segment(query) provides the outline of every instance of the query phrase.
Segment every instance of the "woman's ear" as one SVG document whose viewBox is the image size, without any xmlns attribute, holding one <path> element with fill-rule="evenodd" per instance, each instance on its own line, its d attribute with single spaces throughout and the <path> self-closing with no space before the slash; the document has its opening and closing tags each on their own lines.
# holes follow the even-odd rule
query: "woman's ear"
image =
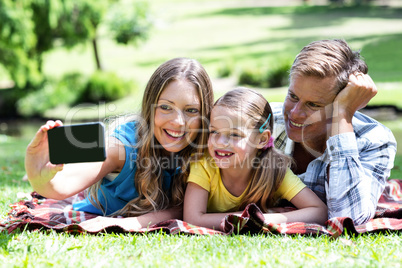
<svg viewBox="0 0 402 268">
<path fill-rule="evenodd" d="M 271 131 L 269 130 L 265 130 L 260 134 L 257 146 L 258 149 L 261 149 L 265 147 L 268 143 L 271 137 Z"/>
</svg>

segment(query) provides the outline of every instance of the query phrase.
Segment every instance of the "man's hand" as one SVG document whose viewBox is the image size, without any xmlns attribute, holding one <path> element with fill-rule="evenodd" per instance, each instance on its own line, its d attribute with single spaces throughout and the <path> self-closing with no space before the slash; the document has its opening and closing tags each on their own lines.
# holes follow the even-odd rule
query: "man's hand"
<svg viewBox="0 0 402 268">
<path fill-rule="evenodd" d="M 356 111 L 360 109 L 365 107 L 368 103 L 377 93 L 377 89 L 373 81 L 369 75 L 359 72 L 350 75 L 348 84 L 336 97 L 333 104 L 332 120 L 331 133 L 331 137 L 342 133 L 353 132 L 352 119 Z"/>
<path fill-rule="evenodd" d="M 334 101 L 334 110 L 336 105 L 338 114 L 334 114 L 334 116 L 343 115 L 351 119 L 356 111 L 360 109 L 365 107 L 368 103 L 377 93 L 377 89 L 372 79 L 368 74 L 364 74 L 360 72 L 355 73 L 350 75 L 348 84 L 337 96 Z"/>
</svg>

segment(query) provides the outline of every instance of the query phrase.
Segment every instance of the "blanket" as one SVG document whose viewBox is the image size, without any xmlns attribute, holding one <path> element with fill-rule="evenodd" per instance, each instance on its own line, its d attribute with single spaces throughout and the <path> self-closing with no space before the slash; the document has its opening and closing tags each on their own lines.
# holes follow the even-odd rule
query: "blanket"
<svg viewBox="0 0 402 268">
<path fill-rule="evenodd" d="M 101 232 L 112 233 L 143 233 L 164 231 L 169 234 L 198 234 L 207 235 L 218 234 L 222 235 L 241 234 L 255 234 L 260 233 L 290 235 L 294 234 L 309 235 L 327 235 L 335 238 L 346 232 L 350 234 L 356 234 L 376 232 L 402 231 L 402 180 L 389 180 L 385 189 L 379 201 L 374 219 L 362 225 L 355 225 L 349 217 L 338 217 L 329 219 L 324 225 L 296 222 L 277 224 L 264 221 L 263 212 L 254 204 L 248 205 L 240 216 L 232 215 L 226 216 L 222 222 L 223 231 L 214 230 L 197 226 L 175 219 L 164 221 L 142 229 L 132 229 L 128 226 L 121 225 L 118 218 L 104 217 L 84 212 L 72 210 L 72 203 L 85 197 L 82 193 L 64 200 L 47 199 L 35 193 L 31 193 L 26 199 L 10 205 L 11 209 L 6 218 L 0 221 L 0 231 L 6 231 L 10 233 L 16 230 L 54 230 L 58 232 L 75 233 L 84 233 L 96 234 Z M 278 208 L 278 211 L 287 211 L 294 208 Z"/>
</svg>

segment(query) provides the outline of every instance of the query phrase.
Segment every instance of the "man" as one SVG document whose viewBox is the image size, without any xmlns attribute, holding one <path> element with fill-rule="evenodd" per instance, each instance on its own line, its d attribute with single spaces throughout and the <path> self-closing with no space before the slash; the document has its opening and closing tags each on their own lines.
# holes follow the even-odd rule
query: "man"
<svg viewBox="0 0 402 268">
<path fill-rule="evenodd" d="M 276 139 L 275 144 L 277 148 L 294 157 L 295 163 L 293 170 L 328 206 L 329 218 L 336 217 L 351 217 L 355 224 L 362 224 L 373 218 L 377 204 L 393 165 L 396 149 L 396 141 L 390 130 L 373 119 L 356 111 L 365 106 L 376 95 L 377 90 L 372 80 L 367 74 L 368 68 L 358 52 L 353 52 L 344 40 L 321 40 L 309 44 L 297 55 L 290 72 L 290 84 L 284 104 L 273 104 L 275 123 L 274 135 Z"/>
</svg>

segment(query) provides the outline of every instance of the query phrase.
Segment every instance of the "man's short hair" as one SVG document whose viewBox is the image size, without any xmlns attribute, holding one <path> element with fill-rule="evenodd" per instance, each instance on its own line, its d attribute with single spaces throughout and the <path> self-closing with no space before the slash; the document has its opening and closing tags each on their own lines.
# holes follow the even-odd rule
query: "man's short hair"
<svg viewBox="0 0 402 268">
<path fill-rule="evenodd" d="M 368 70 L 367 65 L 361 57 L 359 51 L 353 51 L 344 40 L 336 39 L 332 40 L 325 40 L 315 41 L 305 46 L 297 56 L 290 70 L 290 78 L 295 75 L 308 76 L 312 76 L 321 78 L 330 77 L 336 77 L 337 81 L 337 90 L 338 92 L 344 88 L 347 84 L 349 79 L 349 75 L 358 71 L 367 74 Z"/>
</svg>

